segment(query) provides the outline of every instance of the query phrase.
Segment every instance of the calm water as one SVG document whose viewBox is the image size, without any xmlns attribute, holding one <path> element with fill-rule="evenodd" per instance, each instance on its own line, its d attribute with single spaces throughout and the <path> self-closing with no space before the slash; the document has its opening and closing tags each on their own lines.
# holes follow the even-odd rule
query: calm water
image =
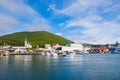
<svg viewBox="0 0 120 80">
<path fill-rule="evenodd" d="M 86 55 L 80 55 L 76 57 L 71 58 L 69 57 L 57 57 L 59 58 L 51 57 L 45 57 L 37 55 L 34 56 L 30 55 L 25 55 L 4 57 L 0 57 L 0 80 L 120 80 L 120 54 L 90 54 Z"/>
</svg>

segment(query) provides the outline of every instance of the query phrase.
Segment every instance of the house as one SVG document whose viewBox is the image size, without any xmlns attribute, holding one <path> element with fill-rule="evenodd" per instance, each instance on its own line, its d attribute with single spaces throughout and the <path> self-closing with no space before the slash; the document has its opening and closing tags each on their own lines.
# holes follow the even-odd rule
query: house
<svg viewBox="0 0 120 80">
<path fill-rule="evenodd" d="M 52 49 L 51 44 L 45 44 L 45 49 L 51 50 Z"/>
<path fill-rule="evenodd" d="M 83 46 L 82 44 L 77 43 L 74 43 L 70 44 L 65 45 L 67 46 L 62 46 L 61 49 L 63 51 L 77 51 L 82 52 L 84 47 Z"/>
<path fill-rule="evenodd" d="M 102 53 L 100 52 L 104 53 L 108 53 L 109 51 L 109 49 L 105 46 L 107 45 L 93 45 L 91 51 L 94 53 Z"/>
</svg>

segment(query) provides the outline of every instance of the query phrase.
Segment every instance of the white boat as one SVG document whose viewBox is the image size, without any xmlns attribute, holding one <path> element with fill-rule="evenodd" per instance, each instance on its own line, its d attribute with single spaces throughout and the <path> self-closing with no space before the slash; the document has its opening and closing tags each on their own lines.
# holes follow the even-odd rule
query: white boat
<svg viewBox="0 0 120 80">
<path fill-rule="evenodd" d="M 67 56 L 66 52 L 64 52 L 63 51 L 62 56 Z"/>
<path fill-rule="evenodd" d="M 46 54 L 44 52 L 40 52 L 42 53 L 40 54 L 44 56 Z"/>
<path fill-rule="evenodd" d="M 51 56 L 56 57 L 58 57 L 58 54 L 54 52 L 51 52 Z"/>
<path fill-rule="evenodd" d="M 67 56 L 74 57 L 75 56 L 75 52 L 69 52 L 71 53 Z"/>
<path fill-rule="evenodd" d="M 0 53 L 0 57 L 4 56 L 2 55 L 4 54 Z"/>
<path fill-rule="evenodd" d="M 50 56 L 50 52 L 46 52 L 45 54 L 46 56 Z"/>
<path fill-rule="evenodd" d="M 7 51 L 6 50 L 3 54 L 3 56 L 9 56 L 9 52 Z"/>
</svg>

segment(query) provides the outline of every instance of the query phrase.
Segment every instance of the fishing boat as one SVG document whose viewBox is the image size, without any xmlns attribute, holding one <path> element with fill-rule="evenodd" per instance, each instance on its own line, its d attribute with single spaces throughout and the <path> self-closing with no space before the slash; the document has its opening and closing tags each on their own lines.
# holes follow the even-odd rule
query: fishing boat
<svg viewBox="0 0 120 80">
<path fill-rule="evenodd" d="M 120 48 L 115 48 L 115 50 L 111 53 L 114 54 L 120 54 Z"/>
<path fill-rule="evenodd" d="M 45 54 L 46 56 L 50 56 L 50 52 L 46 52 Z"/>
<path fill-rule="evenodd" d="M 64 52 L 63 51 L 62 56 L 67 56 L 66 52 Z"/>
<path fill-rule="evenodd" d="M 6 50 L 3 54 L 3 56 L 9 56 L 9 52 L 7 51 Z"/>
<path fill-rule="evenodd" d="M 70 52 L 69 56 L 72 57 L 76 56 L 75 55 L 75 52 Z"/>
<path fill-rule="evenodd" d="M 4 54 L 0 53 L 0 57 L 4 56 L 2 55 Z"/>
<path fill-rule="evenodd" d="M 58 54 L 55 52 L 51 52 L 51 56 L 56 57 L 58 57 Z"/>
</svg>

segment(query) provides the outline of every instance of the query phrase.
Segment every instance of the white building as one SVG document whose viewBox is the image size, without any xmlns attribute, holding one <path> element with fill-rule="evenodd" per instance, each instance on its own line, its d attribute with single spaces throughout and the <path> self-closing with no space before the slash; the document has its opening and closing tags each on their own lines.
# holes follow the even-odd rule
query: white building
<svg viewBox="0 0 120 80">
<path fill-rule="evenodd" d="M 24 46 L 27 48 L 32 48 L 32 45 L 28 42 L 26 38 L 25 37 Z"/>
<path fill-rule="evenodd" d="M 74 44 L 68 44 L 65 46 L 63 46 L 61 47 L 62 51 L 81 51 L 82 52 L 84 48 L 82 44 L 72 43 Z"/>
<path fill-rule="evenodd" d="M 52 48 L 56 48 L 55 49 L 59 47 L 61 47 L 61 45 L 59 44 L 54 44 L 53 43 Z"/>
<path fill-rule="evenodd" d="M 17 46 L 19 47 L 15 46 L 17 47 L 11 47 L 16 50 L 14 51 L 17 53 L 25 53 L 27 51 L 26 48 L 27 47 L 21 47 Z"/>
<path fill-rule="evenodd" d="M 45 44 L 45 49 L 51 50 L 52 49 L 51 44 Z"/>
<path fill-rule="evenodd" d="M 15 50 L 16 53 L 23 53 L 27 52 L 27 49 L 25 48 L 32 48 L 32 45 L 28 42 L 26 38 L 25 37 L 24 46 L 15 46 L 11 47 Z"/>
</svg>

